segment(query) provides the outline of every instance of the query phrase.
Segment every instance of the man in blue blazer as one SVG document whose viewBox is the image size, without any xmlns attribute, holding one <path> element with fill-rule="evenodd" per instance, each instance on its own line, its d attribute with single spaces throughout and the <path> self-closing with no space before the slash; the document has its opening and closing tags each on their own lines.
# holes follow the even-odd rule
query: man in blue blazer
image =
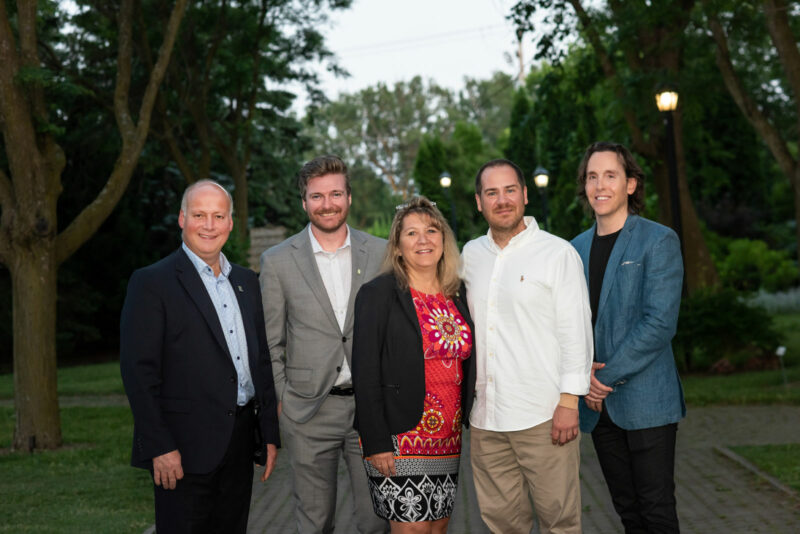
<svg viewBox="0 0 800 534">
<path fill-rule="evenodd" d="M 592 208 L 597 223 L 571 241 L 582 259 L 589 288 L 595 343 L 595 354 L 590 391 L 579 405 L 581 431 L 590 432 L 615 507 L 627 533 L 679 532 L 674 493 L 674 457 L 677 423 L 685 414 L 683 394 L 671 347 L 676 328 L 681 298 L 683 271 L 680 244 L 675 232 L 664 226 L 638 216 L 644 204 L 643 184 L 644 174 L 627 148 L 619 144 L 599 142 L 588 147 L 578 171 L 579 194 Z"/>
<path fill-rule="evenodd" d="M 190 186 L 184 194 L 179 215 L 183 246 L 159 262 L 138 270 L 131 276 L 121 318 L 120 353 L 121 373 L 134 418 L 132 466 L 149 469 L 154 479 L 156 528 L 159 533 L 245 533 L 253 478 L 253 461 L 267 465 L 260 480 L 265 481 L 274 467 L 279 437 L 276 400 L 266 338 L 261 297 L 257 278 L 254 272 L 228 262 L 221 250 L 233 227 L 231 197 L 218 183 L 206 179 Z"/>
</svg>

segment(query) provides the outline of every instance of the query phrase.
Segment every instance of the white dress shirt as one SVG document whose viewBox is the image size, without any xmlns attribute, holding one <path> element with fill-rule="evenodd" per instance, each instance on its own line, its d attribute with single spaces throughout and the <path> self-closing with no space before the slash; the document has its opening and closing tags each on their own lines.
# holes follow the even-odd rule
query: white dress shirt
<svg viewBox="0 0 800 534">
<path fill-rule="evenodd" d="M 308 229 L 312 248 L 319 272 L 341 331 L 344 331 L 351 288 L 352 278 L 352 265 L 350 232 L 347 226 L 347 235 L 343 245 L 333 252 L 325 251 L 315 237 L 309 224 Z M 334 384 L 335 386 L 348 385 L 352 384 L 351 372 L 346 358 L 343 358 L 339 375 Z"/>
<path fill-rule="evenodd" d="M 568 242 L 539 229 L 534 217 L 525 217 L 526 229 L 514 236 L 504 248 L 497 247 L 490 233 L 465 244 L 462 255 L 462 278 L 466 283 L 469 308 L 474 322 L 477 362 L 476 397 L 469 422 L 477 428 L 493 431 L 512 431 L 528 429 L 551 419 L 562 393 L 584 395 L 588 393 L 593 352 L 591 317 L 587 287 L 582 262 L 577 252 Z"/>
</svg>

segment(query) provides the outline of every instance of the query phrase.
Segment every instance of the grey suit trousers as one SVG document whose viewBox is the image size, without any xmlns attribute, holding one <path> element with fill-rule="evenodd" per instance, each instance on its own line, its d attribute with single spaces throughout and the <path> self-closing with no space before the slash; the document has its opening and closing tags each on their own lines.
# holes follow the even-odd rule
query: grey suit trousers
<svg viewBox="0 0 800 534">
<path fill-rule="evenodd" d="M 297 530 L 299 534 L 328 534 L 334 532 L 339 459 L 343 456 L 348 469 L 354 505 L 355 523 L 360 534 L 375 534 L 388 532 L 388 523 L 374 513 L 370 496 L 357 433 L 353 428 L 355 405 L 353 397 L 328 395 L 318 411 L 307 423 L 297 423 L 282 413 L 280 417 L 280 423 L 284 444 L 289 453 L 293 476 L 293 490 L 297 505 Z"/>
</svg>

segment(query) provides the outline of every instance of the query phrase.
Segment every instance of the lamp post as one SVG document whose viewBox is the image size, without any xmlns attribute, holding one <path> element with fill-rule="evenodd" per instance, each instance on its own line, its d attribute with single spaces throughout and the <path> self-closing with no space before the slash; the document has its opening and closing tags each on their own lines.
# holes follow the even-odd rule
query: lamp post
<svg viewBox="0 0 800 534">
<path fill-rule="evenodd" d="M 678 93 L 671 89 L 665 89 L 655 94 L 656 104 L 663 117 L 666 131 L 666 156 L 668 169 L 669 183 L 669 187 L 671 199 L 671 215 L 673 228 L 678 236 L 681 246 L 681 252 L 683 252 L 683 242 L 681 212 L 676 160 L 673 115 L 678 103 Z"/>
<path fill-rule="evenodd" d="M 451 211 L 451 219 L 450 224 L 457 241 L 458 239 L 458 233 L 456 212 L 450 188 L 452 184 L 452 178 L 449 173 L 446 171 L 440 174 L 439 180 L 441 187 L 445 190 L 445 195 L 450 205 Z"/>
<path fill-rule="evenodd" d="M 543 221 L 545 230 L 548 230 L 548 198 L 547 187 L 549 180 L 549 174 L 547 170 L 541 166 L 537 166 L 534 172 L 534 182 L 538 190 L 539 190 L 542 201 Z"/>
</svg>

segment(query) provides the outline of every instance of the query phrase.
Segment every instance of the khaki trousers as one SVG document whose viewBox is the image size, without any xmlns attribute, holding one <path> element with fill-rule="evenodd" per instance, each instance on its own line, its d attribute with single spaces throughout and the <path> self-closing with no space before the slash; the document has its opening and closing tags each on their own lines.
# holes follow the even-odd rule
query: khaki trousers
<svg viewBox="0 0 800 534">
<path fill-rule="evenodd" d="M 471 461 L 475 486 L 482 519 L 494 534 L 529 534 L 533 526 L 533 513 L 530 502 L 531 495 L 541 533 L 581 534 L 581 506 L 579 472 L 580 455 L 579 446 L 580 435 L 574 440 L 563 446 L 553 445 L 550 435 L 553 421 L 546 422 L 526 430 L 506 432 L 495 432 L 471 427 Z"/>
</svg>

